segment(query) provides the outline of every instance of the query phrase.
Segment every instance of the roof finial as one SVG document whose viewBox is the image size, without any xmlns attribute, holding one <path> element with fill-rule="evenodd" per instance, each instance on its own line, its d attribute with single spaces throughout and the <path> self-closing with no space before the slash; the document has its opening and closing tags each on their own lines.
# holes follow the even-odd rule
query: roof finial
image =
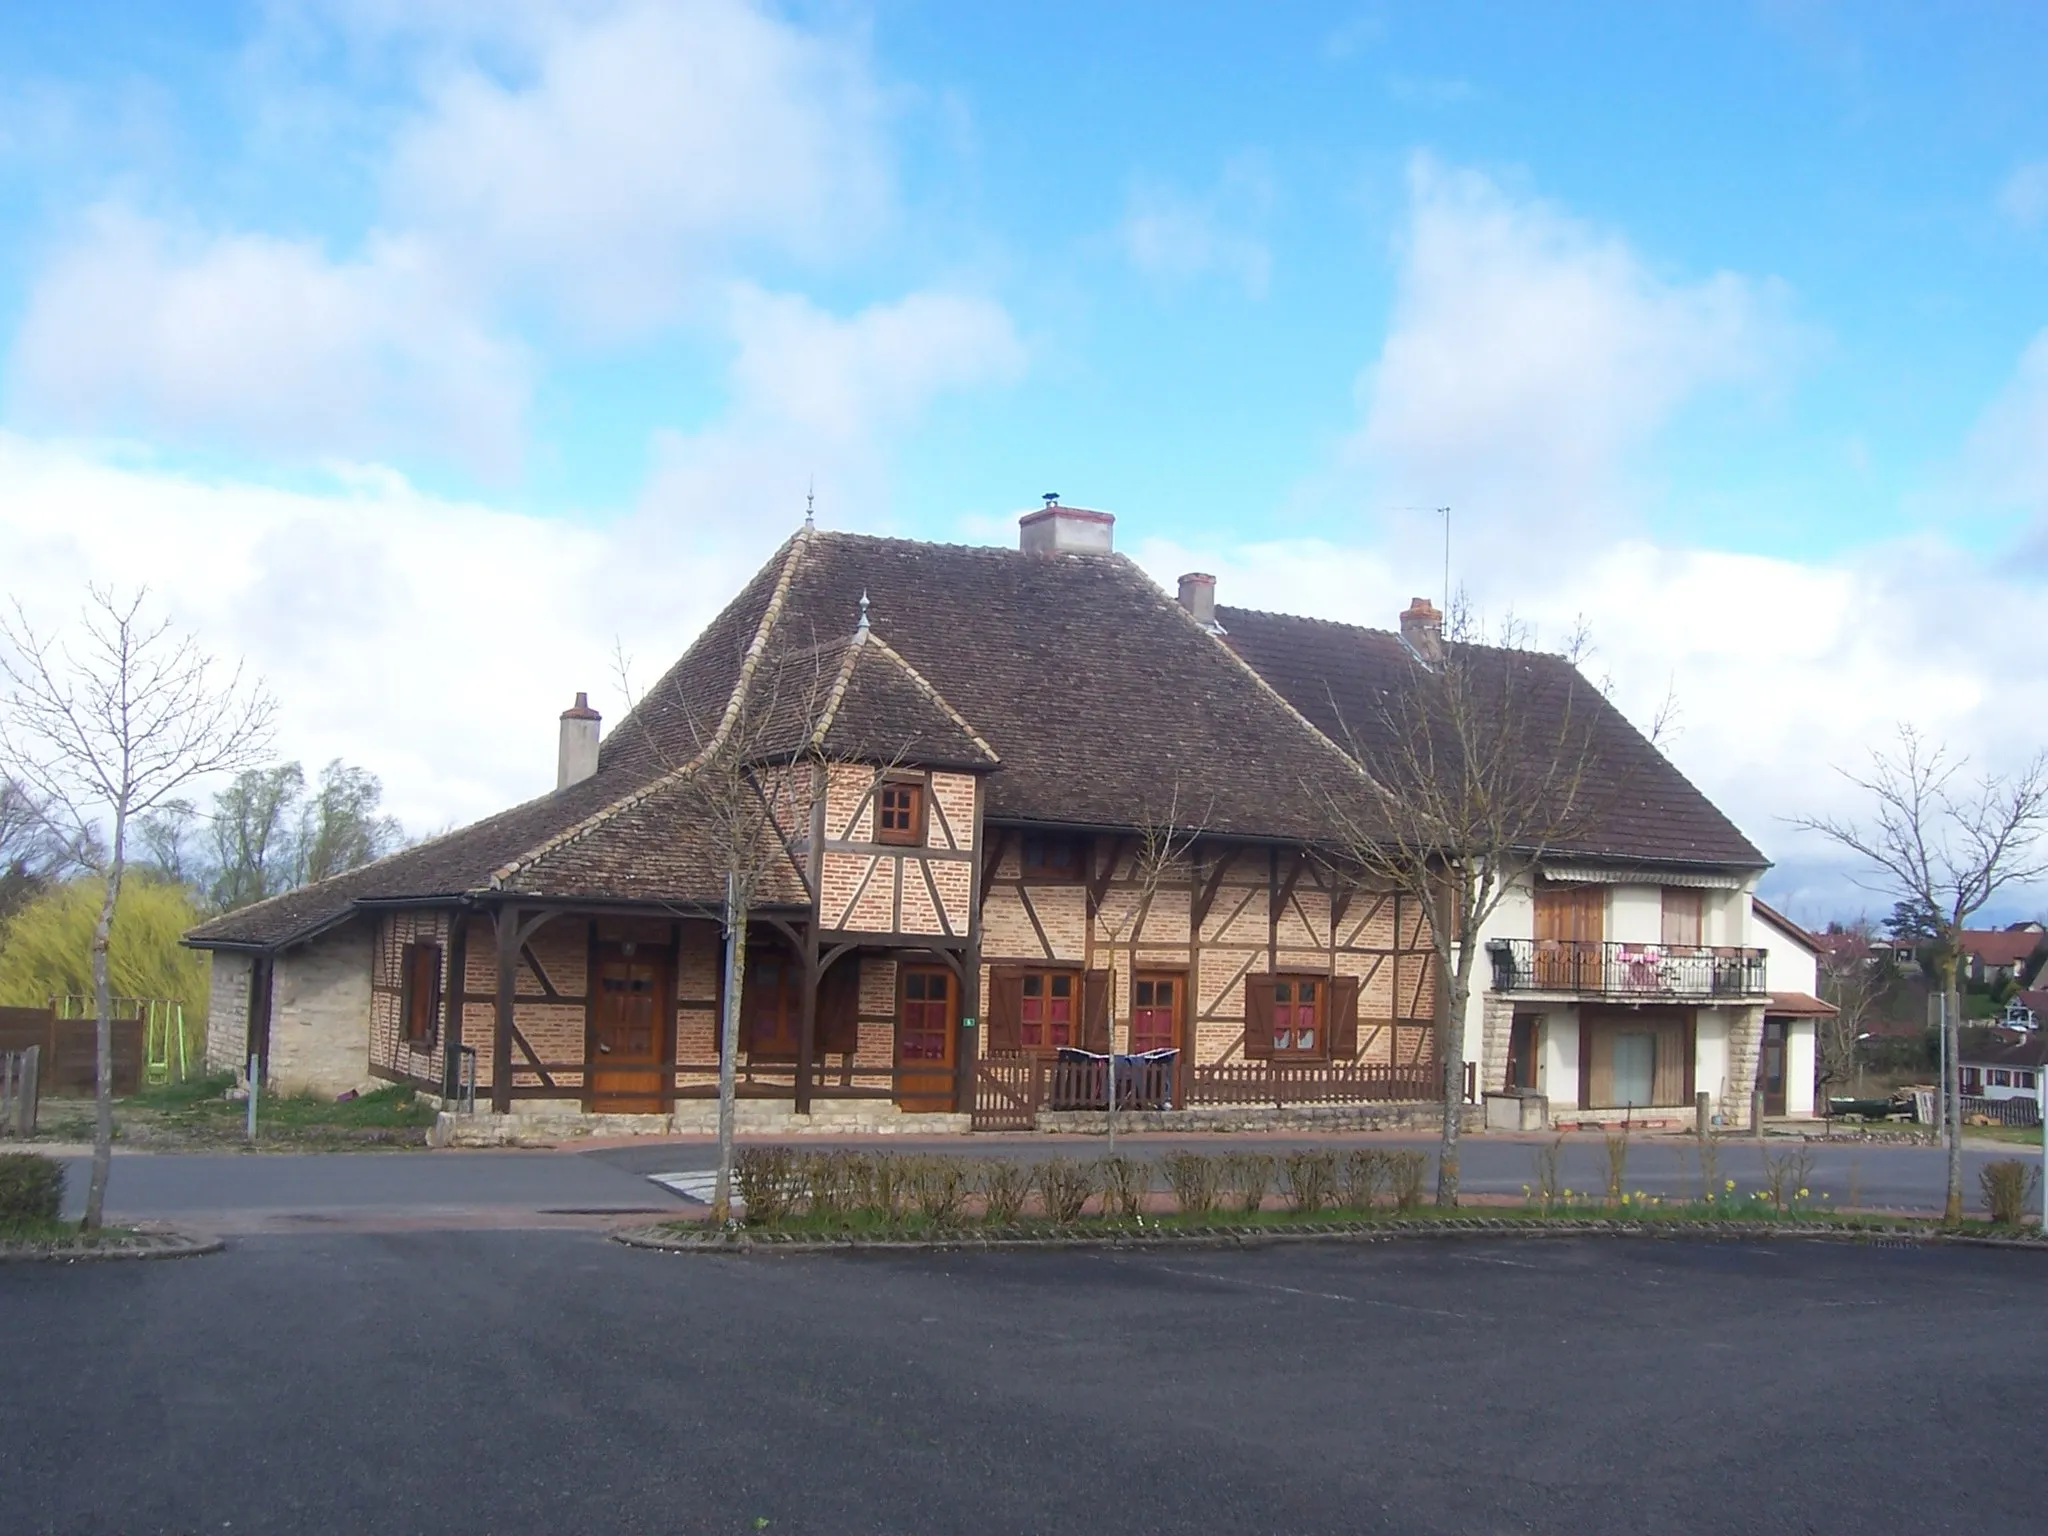
<svg viewBox="0 0 2048 1536">
<path fill-rule="evenodd" d="M 815 529 L 815 515 L 814 504 L 815 482 L 813 475 L 807 486 L 805 525 L 807 529 Z"/>
<path fill-rule="evenodd" d="M 869 610 L 870 602 L 868 594 L 864 587 L 859 603 L 858 632 L 865 635 L 869 630 Z"/>
</svg>

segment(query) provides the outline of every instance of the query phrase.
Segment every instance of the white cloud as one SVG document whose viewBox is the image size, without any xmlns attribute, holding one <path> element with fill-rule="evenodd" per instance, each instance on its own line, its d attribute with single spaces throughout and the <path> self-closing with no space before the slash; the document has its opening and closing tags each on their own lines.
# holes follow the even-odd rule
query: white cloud
<svg viewBox="0 0 2048 1536">
<path fill-rule="evenodd" d="M 1716 386 L 1768 378 L 1788 348 L 1789 332 L 1774 285 L 1724 272 L 1694 283 L 1673 282 L 1656 272 L 1626 243 L 1541 200 L 1512 198 L 1489 178 L 1417 156 L 1410 169 L 1411 211 L 1401 245 L 1396 304 L 1385 346 L 1359 383 L 1364 420 L 1348 451 L 1382 502 L 1449 503 L 1491 530 L 1540 529 L 1546 541 L 1618 516 L 1636 458 L 1687 401 Z"/>
<path fill-rule="evenodd" d="M 2013 376 L 1980 418 L 1966 448 L 1965 467 L 1969 481 L 1992 505 L 2024 512 L 2034 518 L 2036 543 L 2048 538 L 2048 329 L 2037 334 L 2022 354 Z"/>
<path fill-rule="evenodd" d="M 1253 231 L 1269 217 L 1276 195 L 1271 179 L 1258 157 L 1240 156 L 1228 163 L 1216 187 L 1201 196 L 1190 196 L 1161 185 L 1142 185 L 1133 189 L 1119 236 L 1126 258 L 1140 271 L 1155 277 L 1183 281 L 1216 274 L 1242 285 L 1251 297 L 1263 297 L 1269 284 L 1272 262 L 1268 244 Z"/>
<path fill-rule="evenodd" d="M 1958 614 L 1996 614 L 2000 632 L 2028 635 L 2048 626 L 2048 590 L 1991 570 L 1936 540 L 1886 545 L 1826 564 L 1668 547 L 1627 539 L 1591 552 L 1553 580 L 1528 586 L 1515 571 L 1487 567 L 1471 594 L 1482 611 L 1496 618 L 1509 611 L 1535 629 L 1535 643 L 1557 649 L 1584 619 L 1595 647 L 1587 674 L 1611 683 L 1616 703 L 1645 727 L 1670 696 L 1678 710 L 1667 753 L 1778 864 L 1766 886 L 1814 922 L 1889 906 L 1859 888 L 1839 851 L 1787 823 L 1800 814 L 1867 810 L 1838 768 L 1863 768 L 1870 747 L 1888 745 L 1902 719 L 1986 769 L 2012 770 L 2037 744 L 2003 663 L 2010 652 L 1978 622 L 1958 623 Z M 1435 583 L 1414 581 L 1387 551 L 1315 540 L 1190 547 L 1155 541 L 1135 549 L 1136 558 L 1170 591 L 1179 572 L 1198 568 L 1219 574 L 1218 601 L 1228 605 L 1303 613 L 1390 630 L 1410 597 Z"/>
<path fill-rule="evenodd" d="M 565 9 L 539 26 L 529 18 L 515 31 L 515 69 L 494 73 L 472 58 L 442 70 L 427 87 L 426 110 L 399 135 L 389 177 L 396 216 L 456 252 L 465 269 L 528 282 L 571 315 L 610 331 L 669 318 L 707 285 L 736 251 L 822 260 L 857 244 L 877 227 L 890 202 L 880 95 L 858 39 L 800 30 L 741 0 L 639 3 Z"/>
<path fill-rule="evenodd" d="M 2027 229 L 2039 228 L 2048 221 L 2048 160 L 2018 166 L 2000 187 L 1997 200 L 2000 211 L 2015 224 Z"/>
<path fill-rule="evenodd" d="M 32 288 L 7 371 L 10 414 L 26 423 L 165 431 L 318 456 L 406 449 L 498 475 L 517 464 L 533 368 L 521 347 L 492 332 L 468 307 L 465 294 L 415 241 L 376 238 L 358 260 L 333 261 L 314 244 L 246 233 L 213 236 L 164 224 L 116 204 L 96 208 Z"/>
</svg>

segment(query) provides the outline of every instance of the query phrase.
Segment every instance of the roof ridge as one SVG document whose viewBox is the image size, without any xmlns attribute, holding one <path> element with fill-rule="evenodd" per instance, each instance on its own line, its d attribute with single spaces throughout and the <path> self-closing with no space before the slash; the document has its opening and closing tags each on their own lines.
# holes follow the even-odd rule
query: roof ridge
<svg viewBox="0 0 2048 1536">
<path fill-rule="evenodd" d="M 863 648 L 871 636 L 871 631 L 863 625 L 849 641 L 836 642 L 844 647 L 838 670 L 816 725 L 809 735 L 807 745 L 812 751 L 822 751 L 823 743 L 842 705 Z"/>
<path fill-rule="evenodd" d="M 1197 620 L 1127 556 L 1114 556 L 1141 578 L 1142 583 L 1160 606 L 1170 611 L 1222 653 L 1317 741 L 1329 748 L 1341 762 L 1369 781 L 1371 777 L 1356 757 L 1317 726 L 1231 645 L 1225 635 L 1212 630 Z"/>
<path fill-rule="evenodd" d="M 489 878 L 491 888 L 499 888 L 516 873 L 594 831 L 616 815 L 639 804 L 661 790 L 690 778 L 724 743 L 732 729 L 773 630 L 780 617 L 800 561 L 817 530 L 809 525 L 798 530 L 784 545 L 776 584 L 750 643 L 717 728 L 699 752 L 669 772 L 658 774 L 590 815 L 500 866 Z"/>
<path fill-rule="evenodd" d="M 933 703 L 993 762 L 1001 763 L 1001 756 L 994 748 L 917 668 L 870 629 L 866 632 L 866 641 L 897 666 L 929 700 Z"/>
</svg>

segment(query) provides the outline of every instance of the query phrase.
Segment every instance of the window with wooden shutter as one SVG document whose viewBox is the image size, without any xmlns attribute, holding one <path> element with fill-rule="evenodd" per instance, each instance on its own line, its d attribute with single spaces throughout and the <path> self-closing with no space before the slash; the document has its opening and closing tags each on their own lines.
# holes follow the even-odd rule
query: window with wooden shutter
<svg viewBox="0 0 2048 1536">
<path fill-rule="evenodd" d="M 857 956 L 846 955 L 826 971 L 821 979 L 816 1021 L 817 1048 L 821 1053 L 850 1054 L 858 1050 L 860 969 Z"/>
<path fill-rule="evenodd" d="M 1697 889 L 1664 888 L 1662 892 L 1662 915 L 1661 938 L 1664 948 L 1695 949 L 1704 943 L 1704 892 Z"/>
<path fill-rule="evenodd" d="M 1083 980 L 1084 1008 L 1083 1049 L 1106 1054 L 1111 1050 L 1111 992 L 1109 971 L 1101 969 L 1086 971 Z"/>
<path fill-rule="evenodd" d="M 431 1049 L 438 1035 L 438 1019 L 441 1001 L 441 946 L 429 943 L 407 943 L 402 952 L 401 967 L 402 1035 L 407 1044 L 420 1049 Z"/>
<path fill-rule="evenodd" d="M 1255 975 L 1245 977 L 1246 1028 L 1243 1046 L 1247 1059 L 1269 1059 L 1273 1052 L 1274 991 L 1277 978 L 1269 975 Z"/>
<path fill-rule="evenodd" d="M 991 967 L 986 1027 L 988 1048 L 990 1054 L 1015 1054 L 1023 1049 L 1020 1022 L 1022 989 L 1025 972 L 1015 967 Z"/>
<path fill-rule="evenodd" d="M 1272 990 L 1271 1059 L 1319 1060 L 1327 1058 L 1330 1049 L 1325 1027 L 1330 984 L 1322 977 L 1284 975 L 1274 977 Z"/>
<path fill-rule="evenodd" d="M 1327 1017 L 1329 1033 L 1329 1054 L 1332 1059 L 1355 1059 L 1358 1053 L 1360 980 L 1352 976 L 1338 976 L 1328 981 L 1329 997 Z"/>
</svg>

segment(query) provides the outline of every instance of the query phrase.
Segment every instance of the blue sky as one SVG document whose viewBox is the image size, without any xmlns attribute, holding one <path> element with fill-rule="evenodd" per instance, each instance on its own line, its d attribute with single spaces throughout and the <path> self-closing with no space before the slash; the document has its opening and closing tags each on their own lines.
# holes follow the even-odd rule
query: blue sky
<svg viewBox="0 0 2048 1536">
<path fill-rule="evenodd" d="M 2018 635 L 2036 632 L 2048 497 L 2048 22 L 2037 5 L 977 5 L 368 0 L 173 7 L 11 0 L 0 39 L 0 552 L 42 602 L 89 576 L 148 579 L 217 645 L 250 654 L 287 703 L 290 750 L 368 763 L 416 828 L 467 818 L 540 786 L 555 696 L 608 684 L 614 642 L 653 668 L 797 519 L 810 484 L 828 525 L 992 541 L 1044 490 L 1119 514 L 1119 542 L 1166 582 L 1188 562 L 1219 571 L 1224 599 L 1385 624 L 1406 595 L 1440 586 L 1440 505 L 1453 507 L 1454 583 L 1556 636 L 1583 616 L 1622 704 L 1644 719 L 1668 690 L 1681 706 L 1673 755 L 1781 861 L 1774 892 L 1813 918 L 1864 902 L 1787 818 L 1852 803 L 1834 774 L 1909 717 L 1990 767 L 2034 750 L 2009 691 Z M 419 697 L 411 657 L 442 654 L 510 607 L 535 643 L 532 668 L 466 695 L 463 719 Z"/>
</svg>

